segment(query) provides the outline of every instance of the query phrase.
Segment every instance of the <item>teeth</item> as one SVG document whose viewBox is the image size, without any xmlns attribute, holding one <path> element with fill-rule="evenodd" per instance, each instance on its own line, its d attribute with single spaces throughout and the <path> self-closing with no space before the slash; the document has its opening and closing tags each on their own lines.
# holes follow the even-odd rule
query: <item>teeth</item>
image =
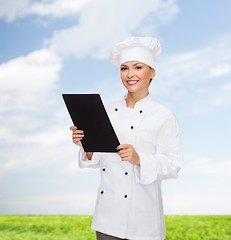
<svg viewBox="0 0 231 240">
<path fill-rule="evenodd" d="M 138 81 L 128 81 L 128 83 L 133 84 L 134 84 Z"/>
</svg>

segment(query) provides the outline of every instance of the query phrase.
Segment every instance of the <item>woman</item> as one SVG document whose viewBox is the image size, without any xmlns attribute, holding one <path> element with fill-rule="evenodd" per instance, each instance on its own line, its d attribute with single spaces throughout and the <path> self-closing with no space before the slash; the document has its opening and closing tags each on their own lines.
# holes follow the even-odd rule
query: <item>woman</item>
<svg viewBox="0 0 231 240">
<path fill-rule="evenodd" d="M 101 178 L 91 229 L 96 230 L 97 240 L 112 239 L 151 240 L 161 240 L 165 238 L 165 228 L 161 189 L 161 180 L 169 178 L 176 178 L 183 163 L 180 142 L 180 136 L 177 121 L 173 113 L 165 107 L 153 101 L 149 92 L 149 87 L 151 82 L 155 75 L 155 62 L 159 57 L 161 52 L 161 48 L 157 39 L 146 37 L 128 37 L 123 41 L 115 45 L 109 57 L 109 62 L 120 67 L 120 73 L 122 82 L 127 90 L 127 93 L 122 100 L 107 105 L 106 109 L 113 126 L 121 144 L 117 147 L 118 153 L 93 153 L 89 152 L 85 153 L 81 145 L 81 140 L 84 136 L 84 131 L 78 129 L 74 126 L 70 127 L 73 132 L 72 138 L 74 143 L 80 146 L 79 157 L 79 167 L 87 167 L 100 168 Z"/>
</svg>

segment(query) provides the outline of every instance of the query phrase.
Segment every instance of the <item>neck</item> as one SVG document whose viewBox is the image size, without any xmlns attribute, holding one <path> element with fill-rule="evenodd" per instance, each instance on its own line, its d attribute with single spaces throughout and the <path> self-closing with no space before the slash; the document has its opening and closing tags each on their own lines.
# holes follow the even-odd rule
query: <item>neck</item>
<svg viewBox="0 0 231 240">
<path fill-rule="evenodd" d="M 148 97 L 149 92 L 147 91 L 139 93 L 135 92 L 128 92 L 126 100 L 127 106 L 127 107 L 134 108 L 134 107 L 136 103 L 137 102 L 142 99 L 146 97 L 147 95 Z"/>
</svg>

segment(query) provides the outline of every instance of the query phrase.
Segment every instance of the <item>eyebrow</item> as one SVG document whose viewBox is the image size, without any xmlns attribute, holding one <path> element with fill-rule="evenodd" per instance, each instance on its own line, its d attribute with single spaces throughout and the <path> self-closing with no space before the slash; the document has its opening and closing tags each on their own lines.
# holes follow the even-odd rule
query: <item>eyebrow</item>
<svg viewBox="0 0 231 240">
<path fill-rule="evenodd" d="M 135 66 L 142 63 L 138 62 L 134 64 L 131 66 Z M 121 64 L 121 66 L 126 66 L 127 68 L 127 65 L 125 64 Z"/>
</svg>

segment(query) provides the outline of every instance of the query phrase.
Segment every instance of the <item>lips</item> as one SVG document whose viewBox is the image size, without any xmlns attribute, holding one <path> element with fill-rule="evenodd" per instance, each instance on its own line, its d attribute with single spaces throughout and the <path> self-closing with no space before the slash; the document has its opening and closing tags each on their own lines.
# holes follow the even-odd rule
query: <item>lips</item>
<svg viewBox="0 0 231 240">
<path fill-rule="evenodd" d="M 126 82 L 130 85 L 134 85 L 139 81 L 137 80 L 129 80 Z"/>
</svg>

